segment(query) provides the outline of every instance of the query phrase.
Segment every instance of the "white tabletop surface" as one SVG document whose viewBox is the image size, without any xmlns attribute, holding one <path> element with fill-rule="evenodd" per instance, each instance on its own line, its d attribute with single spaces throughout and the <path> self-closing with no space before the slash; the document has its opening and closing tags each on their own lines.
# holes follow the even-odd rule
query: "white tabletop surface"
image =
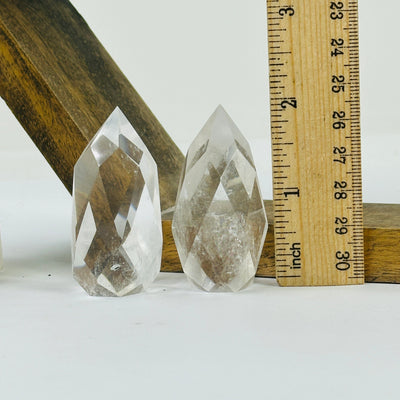
<svg viewBox="0 0 400 400">
<path fill-rule="evenodd" d="M 124 298 L 91 298 L 71 277 L 70 240 L 71 198 L 39 153 L 34 151 L 25 153 L 1 153 L 0 170 L 0 219 L 4 257 L 4 269 L 0 275 L 0 391 L 2 399 L 114 399 L 118 398 L 163 399 L 398 399 L 400 394 L 398 383 L 400 367 L 400 285 L 369 284 L 359 287 L 306 288 L 279 288 L 274 279 L 256 279 L 255 284 L 239 294 L 208 294 L 193 288 L 182 274 L 161 273 L 149 291 Z M 399 167 L 397 146 L 393 146 L 389 157 L 380 156 L 379 140 L 366 139 L 364 145 L 364 189 L 366 201 L 400 201 L 399 188 L 379 177 Z M 269 165 L 263 166 L 262 143 L 253 143 L 260 175 L 269 177 Z M 269 178 L 261 180 L 265 197 L 270 196 Z M 396 144 L 396 137 L 387 136 Z"/>
</svg>

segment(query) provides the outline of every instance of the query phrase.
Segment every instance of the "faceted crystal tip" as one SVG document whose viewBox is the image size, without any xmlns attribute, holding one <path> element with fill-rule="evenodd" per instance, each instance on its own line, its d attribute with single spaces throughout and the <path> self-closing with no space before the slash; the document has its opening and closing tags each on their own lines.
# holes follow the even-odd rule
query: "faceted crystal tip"
<svg viewBox="0 0 400 400">
<path fill-rule="evenodd" d="M 74 169 L 73 198 L 73 241 L 72 252 L 74 277 L 89 294 L 103 296 L 122 296 L 140 291 L 148 286 L 155 278 L 160 269 L 162 244 L 161 217 L 157 167 L 151 155 L 139 136 L 119 108 L 116 108 L 91 141 L 80 157 Z"/>
<path fill-rule="evenodd" d="M 251 153 L 250 148 L 247 141 L 242 134 L 239 129 L 221 104 L 219 105 L 203 127 L 199 134 L 195 139 L 192 145 L 196 145 L 198 140 L 205 139 L 210 140 L 210 144 L 214 145 L 219 149 L 222 147 L 221 142 L 225 141 L 229 143 L 236 140 L 241 146 L 245 147 L 247 152 Z"/>
<path fill-rule="evenodd" d="M 193 283 L 207 291 L 224 290 L 237 291 L 247 286 L 254 279 L 267 229 L 267 221 L 252 155 L 248 143 L 222 106 L 219 106 L 206 123 L 189 148 L 179 187 L 172 228 L 175 241 L 184 272 Z"/>
</svg>

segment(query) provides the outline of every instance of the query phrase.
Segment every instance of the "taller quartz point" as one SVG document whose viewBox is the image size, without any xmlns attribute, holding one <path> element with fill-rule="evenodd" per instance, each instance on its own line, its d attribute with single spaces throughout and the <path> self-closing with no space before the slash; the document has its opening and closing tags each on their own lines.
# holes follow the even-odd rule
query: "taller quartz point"
<svg viewBox="0 0 400 400">
<path fill-rule="evenodd" d="M 183 269 L 190 280 L 198 286 L 207 291 L 237 291 L 247 286 L 254 278 L 258 265 L 267 230 L 267 221 L 251 151 L 248 143 L 224 109 L 219 106 L 202 129 L 189 148 L 181 178 L 172 226 L 172 231 Z"/>
<path fill-rule="evenodd" d="M 161 262 L 162 240 L 161 217 L 157 167 L 150 153 L 134 129 L 119 108 L 116 108 L 85 149 L 75 166 L 73 188 L 73 235 L 72 252 L 74 277 L 90 295 L 107 296 L 122 296 L 137 292 L 145 288 L 154 280 L 160 269 Z"/>
</svg>

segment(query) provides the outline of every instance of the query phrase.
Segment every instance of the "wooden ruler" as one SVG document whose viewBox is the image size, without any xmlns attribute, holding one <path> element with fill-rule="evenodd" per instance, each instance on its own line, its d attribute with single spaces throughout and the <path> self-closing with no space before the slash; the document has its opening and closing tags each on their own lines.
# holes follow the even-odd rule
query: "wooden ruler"
<svg viewBox="0 0 400 400">
<path fill-rule="evenodd" d="M 269 48 L 271 115 L 274 197 L 276 273 L 279 284 L 285 286 L 363 284 L 364 280 L 360 129 L 358 18 L 358 0 L 331 1 L 325 0 L 267 0 Z"/>
</svg>

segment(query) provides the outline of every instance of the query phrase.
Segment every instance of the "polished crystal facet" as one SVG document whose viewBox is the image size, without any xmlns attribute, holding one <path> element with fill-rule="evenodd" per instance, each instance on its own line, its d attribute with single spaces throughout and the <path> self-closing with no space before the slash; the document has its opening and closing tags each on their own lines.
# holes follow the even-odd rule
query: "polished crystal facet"
<svg viewBox="0 0 400 400">
<path fill-rule="evenodd" d="M 190 146 L 181 178 L 172 228 L 175 241 L 184 272 L 198 286 L 208 291 L 220 290 L 237 291 L 245 287 L 252 282 L 256 272 L 267 229 L 267 221 L 250 147 L 245 139 L 223 108 L 219 106 Z"/>
<path fill-rule="evenodd" d="M 72 253 L 73 261 L 73 276 L 90 295 L 109 296 L 121 296 L 137 292 L 145 288 L 154 280 L 160 269 L 162 244 L 161 218 L 157 166 L 148 150 L 134 129 L 119 108 L 116 108 L 83 152 L 74 169 L 73 198 L 74 196 Z"/>
</svg>

